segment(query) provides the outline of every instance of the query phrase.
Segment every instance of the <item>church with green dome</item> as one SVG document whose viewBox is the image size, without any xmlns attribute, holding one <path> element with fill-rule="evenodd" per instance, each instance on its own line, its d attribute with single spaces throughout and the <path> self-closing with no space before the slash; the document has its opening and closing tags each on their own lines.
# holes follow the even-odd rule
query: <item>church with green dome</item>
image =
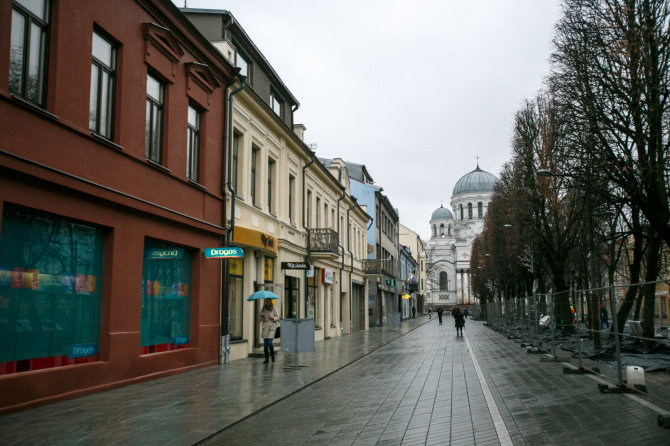
<svg viewBox="0 0 670 446">
<path fill-rule="evenodd" d="M 495 175 L 483 170 L 477 165 L 476 169 L 462 176 L 456 183 L 453 190 L 449 209 L 442 205 L 433 212 L 429 223 L 431 236 L 426 243 L 426 249 L 422 256 L 424 270 L 421 275 L 425 278 L 424 296 L 426 306 L 434 310 L 440 307 L 448 309 L 456 305 L 460 307 L 475 303 L 471 290 L 470 261 L 471 251 L 474 240 L 483 230 L 489 202 L 493 196 L 498 179 Z"/>
</svg>

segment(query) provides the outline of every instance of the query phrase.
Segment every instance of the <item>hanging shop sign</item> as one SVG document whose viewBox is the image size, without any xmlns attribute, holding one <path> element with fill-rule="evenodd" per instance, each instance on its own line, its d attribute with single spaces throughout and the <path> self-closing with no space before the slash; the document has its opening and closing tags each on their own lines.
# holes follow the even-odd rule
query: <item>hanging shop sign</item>
<svg viewBox="0 0 670 446">
<path fill-rule="evenodd" d="M 386 279 L 385 282 L 386 285 L 391 287 L 395 287 L 396 285 L 396 280 L 394 279 Z"/>
<path fill-rule="evenodd" d="M 312 265 L 311 264 L 308 270 L 306 270 L 306 277 L 310 278 L 314 277 L 314 266 Z"/>
<path fill-rule="evenodd" d="M 281 262 L 281 269 L 284 270 L 310 270 L 311 267 L 309 263 L 305 262 Z"/>
<path fill-rule="evenodd" d="M 242 249 L 237 247 L 223 247 L 221 248 L 205 248 L 204 253 L 206 258 L 244 258 L 244 253 Z"/>
<path fill-rule="evenodd" d="M 321 270 L 322 272 L 322 282 L 328 284 L 332 284 L 334 280 L 334 271 L 326 268 L 325 268 Z"/>
</svg>

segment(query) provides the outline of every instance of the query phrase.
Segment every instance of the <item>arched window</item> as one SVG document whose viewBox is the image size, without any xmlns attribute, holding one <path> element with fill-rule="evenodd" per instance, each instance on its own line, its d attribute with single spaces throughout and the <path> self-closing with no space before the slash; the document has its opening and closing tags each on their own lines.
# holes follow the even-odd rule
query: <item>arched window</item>
<svg viewBox="0 0 670 446">
<path fill-rule="evenodd" d="M 471 220 L 473 219 L 473 208 L 472 203 L 468 203 L 468 219 Z"/>
<path fill-rule="evenodd" d="M 483 204 L 484 203 L 480 202 L 478 204 L 478 219 L 482 219 L 483 217 Z"/>
<path fill-rule="evenodd" d="M 441 224 L 440 227 L 440 235 L 443 236 L 445 235 L 445 228 L 444 224 Z"/>
<path fill-rule="evenodd" d="M 437 234 L 437 230 L 436 225 L 433 225 L 432 228 L 432 235 L 434 238 Z"/>
<path fill-rule="evenodd" d="M 452 236 L 452 227 L 450 224 L 448 227 L 448 235 L 451 236 Z"/>
<path fill-rule="evenodd" d="M 463 205 L 461 204 L 459 205 L 460 211 L 460 220 L 464 220 L 464 212 Z"/>
<path fill-rule="evenodd" d="M 439 277 L 439 287 L 440 291 L 448 291 L 448 277 L 446 272 L 440 272 Z"/>
</svg>

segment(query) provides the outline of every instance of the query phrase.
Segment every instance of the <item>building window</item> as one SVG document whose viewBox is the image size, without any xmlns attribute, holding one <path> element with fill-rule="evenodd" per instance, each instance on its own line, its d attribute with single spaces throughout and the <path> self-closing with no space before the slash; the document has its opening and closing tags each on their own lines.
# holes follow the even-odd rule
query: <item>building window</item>
<svg viewBox="0 0 670 446">
<path fill-rule="evenodd" d="M 258 154 L 259 150 L 255 147 L 253 147 L 251 157 L 251 179 L 250 177 L 251 185 L 251 199 L 252 205 L 257 205 L 256 183 L 257 179 L 257 170 Z"/>
<path fill-rule="evenodd" d="M 445 234 L 445 228 L 444 224 L 441 224 L 440 227 L 440 235 L 443 237 Z"/>
<path fill-rule="evenodd" d="M 145 153 L 146 158 L 160 164 L 162 160 L 162 138 L 163 116 L 163 107 L 164 85 L 151 75 L 147 73 L 146 122 L 146 130 Z"/>
<path fill-rule="evenodd" d="M 243 56 L 238 52 L 236 55 L 236 66 L 240 68 L 240 70 L 239 74 L 247 77 L 247 83 L 251 83 L 250 74 L 250 66 L 248 62 L 244 56 Z"/>
<path fill-rule="evenodd" d="M 312 191 L 308 189 L 307 194 L 306 213 L 306 217 L 307 227 L 310 228 L 312 227 Z"/>
<path fill-rule="evenodd" d="M 318 196 L 316 199 L 315 210 L 315 226 L 318 228 L 322 227 L 320 222 L 320 216 L 321 200 Z"/>
<path fill-rule="evenodd" d="M 306 318 L 310 318 L 315 319 L 315 323 L 318 327 L 318 321 L 316 318 L 317 313 L 318 293 L 318 286 L 317 279 L 319 270 L 316 268 L 311 269 L 311 275 L 309 277 L 310 271 L 307 271 L 308 276 L 307 280 L 308 290 L 307 288 L 306 307 L 306 315 L 305 313 Z"/>
<path fill-rule="evenodd" d="M 92 40 L 92 56 L 90 102 L 89 113 L 89 130 L 108 139 L 113 139 L 114 95 L 114 90 L 116 63 L 116 49 L 110 41 L 94 30 Z"/>
<path fill-rule="evenodd" d="M 187 178 L 198 183 L 199 179 L 200 147 L 200 134 L 201 114 L 193 106 L 189 105 L 188 110 L 187 139 Z"/>
<path fill-rule="evenodd" d="M 229 330 L 231 339 L 242 339 L 243 331 L 243 270 L 243 259 L 227 259 L 229 271 L 229 312 L 230 316 L 229 325 Z"/>
<path fill-rule="evenodd" d="M 478 219 L 482 219 L 483 217 L 483 204 L 484 203 L 480 202 L 478 204 Z"/>
<path fill-rule="evenodd" d="M 102 302 L 104 245 L 105 233 L 95 227 L 56 217 L 48 216 L 5 203 L 2 212 L 2 224 L 0 234 L 0 328 L 2 334 L 0 345 L 0 374 L 10 374 L 39 369 L 58 367 L 99 360 L 99 351 Z"/>
<path fill-rule="evenodd" d="M 293 175 L 289 175 L 288 196 L 288 215 L 290 224 L 295 224 L 294 219 L 294 210 L 295 192 L 294 187 L 295 189 L 295 178 Z"/>
<path fill-rule="evenodd" d="M 448 291 L 448 277 L 446 272 L 440 272 L 439 277 L 439 290 L 442 291 Z"/>
<path fill-rule="evenodd" d="M 172 244 L 149 240 L 145 240 L 142 276 L 142 294 L 140 328 L 140 354 L 146 354 L 183 348 L 188 347 L 190 342 L 191 287 L 192 253 L 188 250 Z"/>
<path fill-rule="evenodd" d="M 468 203 L 468 220 L 472 220 L 473 218 L 473 208 L 472 203 Z"/>
<path fill-rule="evenodd" d="M 12 14 L 9 71 L 9 88 L 10 92 L 38 105 L 43 106 L 45 102 L 46 66 L 48 45 L 49 15 L 50 2 L 46 0 L 15 0 L 13 4 Z"/>
<path fill-rule="evenodd" d="M 274 190 L 273 185 L 275 174 L 275 161 L 269 158 L 268 163 L 267 190 L 268 198 L 268 210 L 270 213 L 274 213 L 274 205 L 273 198 Z"/>
<path fill-rule="evenodd" d="M 231 182 L 233 190 L 237 193 L 239 193 L 238 186 L 238 179 L 239 157 L 239 149 L 240 145 L 241 135 L 235 132 L 233 135 L 232 161 L 231 170 Z"/>
<path fill-rule="evenodd" d="M 282 117 L 282 103 L 277 97 L 276 93 L 272 92 L 270 94 L 270 106 L 277 116 Z"/>
<path fill-rule="evenodd" d="M 459 205 L 460 215 L 460 219 L 461 221 L 464 220 L 464 212 L 463 205 L 461 204 Z"/>
</svg>

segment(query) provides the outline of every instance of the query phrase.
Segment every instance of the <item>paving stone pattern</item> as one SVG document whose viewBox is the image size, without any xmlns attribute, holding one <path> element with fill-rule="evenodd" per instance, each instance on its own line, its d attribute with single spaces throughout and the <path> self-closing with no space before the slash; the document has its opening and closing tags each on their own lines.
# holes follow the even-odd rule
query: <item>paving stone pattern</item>
<svg viewBox="0 0 670 446">
<path fill-rule="evenodd" d="M 600 394 L 595 381 L 585 376 L 563 374 L 563 364 L 541 361 L 542 355 L 531 355 L 513 341 L 473 320 L 467 321 L 463 337 L 456 337 L 452 319 L 446 316 L 444 324 L 423 317 L 403 322 L 400 327 L 383 327 L 317 343 L 315 353 L 297 355 L 297 363 L 308 366 L 297 371 L 283 368 L 294 363 L 294 355 L 280 354 L 276 364 L 261 365 L 262 359 L 250 358 L 65 401 L 0 417 L 0 445 L 191 445 L 199 442 L 216 445 L 566 445 L 670 445 L 670 430 L 656 426 L 657 412 L 624 394 Z M 640 398 L 670 412 L 670 388 L 650 385 L 648 395 Z M 502 419 L 507 436 L 500 436 L 493 413 Z M 482 385 L 476 373 L 473 354 L 486 381 Z M 490 396 L 497 412 L 490 406 L 486 396 Z M 608 369 L 603 372 L 614 377 L 614 370 Z"/>
<path fill-rule="evenodd" d="M 448 317 L 442 326 L 434 322 L 417 329 L 323 380 L 212 437 L 206 444 L 350 445 L 501 445 L 465 339 L 456 335 Z M 596 382 L 584 376 L 564 374 L 561 363 L 542 362 L 539 355 L 530 355 L 516 343 L 476 322 L 468 321 L 465 333 L 481 368 L 498 410 L 503 419 L 513 445 L 547 445 L 583 444 L 587 445 L 670 444 L 670 430 L 657 427 L 655 412 L 624 395 L 599 393 Z M 661 403 L 667 411 L 669 407 L 666 400 Z"/>
</svg>

